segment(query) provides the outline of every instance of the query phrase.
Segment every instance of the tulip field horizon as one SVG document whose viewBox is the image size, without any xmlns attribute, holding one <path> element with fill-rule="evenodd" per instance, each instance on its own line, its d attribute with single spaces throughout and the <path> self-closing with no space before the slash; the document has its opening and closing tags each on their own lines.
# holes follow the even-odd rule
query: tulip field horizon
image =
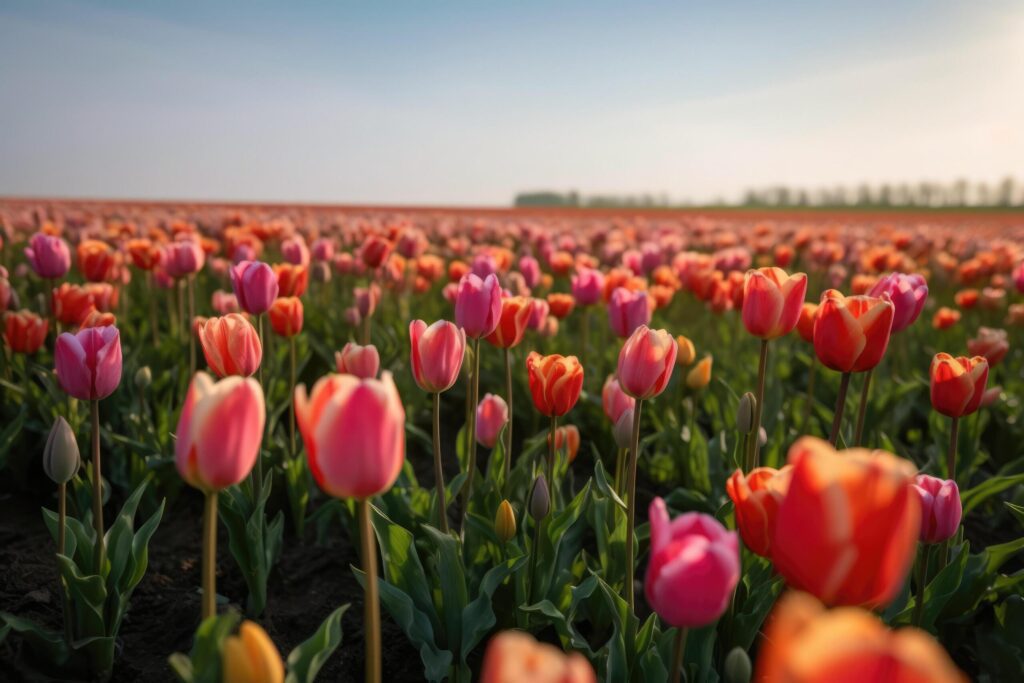
<svg viewBox="0 0 1024 683">
<path fill-rule="evenodd" d="M 0 197 L 0 396 L 0 681 L 303 683 L 326 681 L 825 683 L 835 681 L 1024 681 L 1024 210 L 702 208 L 614 209 L 394 206 Z"/>
</svg>

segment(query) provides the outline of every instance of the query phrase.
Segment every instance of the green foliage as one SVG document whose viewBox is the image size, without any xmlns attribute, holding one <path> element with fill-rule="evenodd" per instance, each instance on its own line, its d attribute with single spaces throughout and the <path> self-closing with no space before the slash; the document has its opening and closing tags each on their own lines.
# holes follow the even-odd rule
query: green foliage
<svg viewBox="0 0 1024 683">
<path fill-rule="evenodd" d="M 245 481 L 239 486 L 230 487 L 219 495 L 219 514 L 229 533 L 229 548 L 241 571 L 248 589 L 246 608 L 248 614 L 255 617 L 261 614 L 266 607 L 267 593 L 267 582 L 270 571 L 280 556 L 283 540 L 284 514 L 280 510 L 269 523 L 266 508 L 272 489 L 272 477 L 265 477 L 258 499 L 253 500 L 252 481 Z"/>
</svg>

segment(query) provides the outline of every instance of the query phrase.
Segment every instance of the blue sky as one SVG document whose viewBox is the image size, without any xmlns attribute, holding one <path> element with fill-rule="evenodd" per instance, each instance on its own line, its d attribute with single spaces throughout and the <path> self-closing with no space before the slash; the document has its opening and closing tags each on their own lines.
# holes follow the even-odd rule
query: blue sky
<svg viewBox="0 0 1024 683">
<path fill-rule="evenodd" d="M 5 2 L 0 11 L 0 193 L 77 196 L 505 205 L 518 190 L 545 188 L 603 192 L 652 192 L 696 200 L 736 196 L 746 187 L 780 182 L 811 186 L 877 181 L 1024 178 L 1024 4 L 1014 1 L 617 3 L 449 2 Z"/>
</svg>

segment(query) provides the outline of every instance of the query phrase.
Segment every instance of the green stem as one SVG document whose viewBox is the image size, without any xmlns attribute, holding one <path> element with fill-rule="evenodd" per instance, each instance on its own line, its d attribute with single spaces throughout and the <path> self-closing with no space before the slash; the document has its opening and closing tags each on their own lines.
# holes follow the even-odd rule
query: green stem
<svg viewBox="0 0 1024 683">
<path fill-rule="evenodd" d="M 870 389 L 873 372 L 873 369 L 866 372 L 861 394 L 853 446 L 861 446 L 866 410 L 870 396 Z"/>
<path fill-rule="evenodd" d="M 438 524 L 441 531 L 447 534 L 449 530 L 447 519 L 447 510 L 445 485 L 442 464 L 442 458 L 440 436 L 440 393 L 433 393 L 433 436 L 435 484 L 437 499 Z"/>
<path fill-rule="evenodd" d="M 672 683 L 679 683 L 680 679 L 680 673 L 682 669 L 688 632 L 688 628 L 678 628 L 674 641 L 673 650 L 673 663 L 671 673 L 671 679 Z"/>
<path fill-rule="evenodd" d="M 623 493 L 622 487 L 623 483 L 622 478 L 628 449 L 617 449 L 616 463 L 614 479 L 614 491 L 622 497 Z"/>
<path fill-rule="evenodd" d="M 364 620 L 365 636 L 365 683 L 380 683 L 381 677 L 380 611 L 378 594 L 377 557 L 376 543 L 370 516 L 371 512 L 369 499 L 362 499 L 358 501 L 361 530 L 362 559 L 365 576 Z"/>
<path fill-rule="evenodd" d="M 626 545 L 625 554 L 626 572 L 624 589 L 630 614 L 635 614 L 634 585 L 634 530 L 636 507 L 636 484 L 641 416 L 643 400 L 637 398 L 634 409 L 632 431 L 632 444 L 627 469 L 627 481 L 626 486 L 627 508 Z"/>
<path fill-rule="evenodd" d="M 58 487 L 58 553 L 64 555 L 66 551 L 66 483 L 61 483 Z M 69 643 L 73 640 L 71 604 L 69 594 L 65 583 L 58 573 L 61 592 L 63 621 L 65 641 Z"/>
<path fill-rule="evenodd" d="M 264 314 L 257 315 L 257 330 L 262 352 L 262 357 L 258 369 L 258 382 L 266 395 L 266 387 L 264 383 L 264 376 L 263 367 L 268 357 L 264 341 L 264 323 L 263 325 Z M 262 493 L 263 487 L 263 474 L 262 453 L 258 449 L 254 470 L 253 469 L 254 483 L 253 500 L 257 500 Z"/>
<path fill-rule="evenodd" d="M 833 422 L 830 434 L 829 441 L 833 447 L 836 445 L 841 426 L 848 388 L 851 375 L 849 372 L 843 372 L 836 403 Z"/>
<path fill-rule="evenodd" d="M 471 383 L 472 398 L 469 419 L 468 441 L 466 454 L 467 462 L 467 475 L 465 488 L 463 508 L 461 514 L 460 531 L 464 533 L 466 515 L 467 517 L 472 494 L 476 464 L 476 452 L 477 448 L 476 435 L 476 413 L 479 402 L 480 349 L 480 339 L 473 339 L 473 369 Z"/>
<path fill-rule="evenodd" d="M 196 341 L 193 329 L 193 322 L 195 319 L 195 300 L 194 275 L 189 275 L 186 280 L 188 292 L 188 320 L 186 325 L 186 329 L 188 333 L 190 357 L 190 369 L 189 378 L 196 372 Z"/>
<path fill-rule="evenodd" d="M 513 416 L 514 412 L 513 391 L 511 352 L 511 348 L 505 348 L 504 353 L 506 380 L 506 390 L 507 396 L 508 418 L 505 435 L 504 472 L 503 487 L 507 494 L 511 469 Z"/>
<path fill-rule="evenodd" d="M 218 495 L 217 491 L 210 491 L 205 494 L 203 525 L 202 608 L 202 620 L 216 616 L 216 565 L 217 531 L 217 509 Z"/>
<path fill-rule="evenodd" d="M 555 505 L 557 488 L 554 479 L 554 467 L 556 454 L 557 450 L 556 446 L 557 428 L 557 417 L 552 415 L 550 420 L 549 435 L 549 444 L 546 471 L 547 482 L 549 490 L 552 509 Z"/>
<path fill-rule="evenodd" d="M 93 498 L 92 505 L 94 530 L 96 535 L 95 546 L 96 573 L 102 576 L 102 572 L 106 559 L 104 534 L 102 494 L 102 474 L 100 444 L 100 430 L 98 400 L 90 401 L 92 436 L 93 480 Z"/>
<path fill-rule="evenodd" d="M 289 338 L 290 364 L 290 385 L 289 402 L 290 406 L 289 415 L 289 453 L 292 458 L 296 457 L 297 453 L 296 448 L 296 420 L 294 406 L 294 396 L 295 392 L 297 368 L 296 353 L 296 340 L 294 335 Z"/>
<path fill-rule="evenodd" d="M 535 602 L 535 587 L 537 564 L 539 553 L 541 526 L 544 520 L 534 520 L 534 526 L 533 543 L 531 549 L 531 562 L 529 578 L 529 586 L 528 593 L 531 603 Z"/>
<path fill-rule="evenodd" d="M 756 400 L 755 408 L 753 438 L 748 445 L 752 455 L 751 460 L 753 467 L 757 467 L 759 463 L 760 441 L 760 432 L 763 410 L 766 371 L 768 356 L 768 339 L 762 339 L 761 341 Z"/>
<path fill-rule="evenodd" d="M 947 475 L 951 480 L 956 481 L 956 463 L 959 428 L 959 418 L 953 417 L 951 421 L 950 439 L 948 448 L 946 461 L 947 469 Z"/>
<path fill-rule="evenodd" d="M 918 560 L 917 590 L 915 606 L 913 614 L 912 623 L 915 627 L 920 627 L 923 612 L 927 575 L 929 555 L 929 546 L 922 544 L 920 556 Z"/>
<path fill-rule="evenodd" d="M 808 379 L 806 399 L 806 407 L 803 415 L 800 421 L 800 432 L 804 433 L 807 422 L 810 418 L 814 410 L 814 391 L 817 366 L 817 356 L 812 354 L 808 372 Z"/>
</svg>

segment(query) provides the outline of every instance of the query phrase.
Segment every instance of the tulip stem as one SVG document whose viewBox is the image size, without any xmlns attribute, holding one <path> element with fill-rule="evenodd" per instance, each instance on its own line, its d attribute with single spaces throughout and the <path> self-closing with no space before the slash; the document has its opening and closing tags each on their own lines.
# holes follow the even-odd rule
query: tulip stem
<svg viewBox="0 0 1024 683">
<path fill-rule="evenodd" d="M 546 477 L 550 493 L 550 497 L 553 507 L 556 500 L 556 488 L 554 477 L 554 468 L 556 453 L 557 417 L 553 415 L 551 417 L 549 431 L 549 445 L 546 472 Z"/>
<path fill-rule="evenodd" d="M 100 445 L 99 404 L 98 400 L 91 400 L 90 405 L 91 410 L 92 444 L 92 451 L 93 499 L 92 503 L 93 515 L 93 525 L 96 536 L 95 545 L 96 573 L 101 576 L 105 561 L 105 549 L 103 517 L 101 460 Z"/>
<path fill-rule="evenodd" d="M 218 495 L 216 491 L 209 491 L 205 496 L 203 527 L 203 555 L 202 578 L 202 620 L 215 616 L 216 612 L 216 559 L 217 537 L 217 511 Z"/>
<path fill-rule="evenodd" d="M 928 568 L 929 552 L 929 546 L 922 544 L 920 556 L 918 560 L 917 591 L 914 612 L 913 611 L 912 625 L 916 627 L 920 627 L 923 611 Z"/>
<path fill-rule="evenodd" d="M 152 341 L 154 348 L 159 347 L 159 336 L 157 310 L 157 305 L 149 305 L 149 313 Z M 153 275 L 151 270 L 146 271 L 146 283 L 147 291 L 154 291 Z"/>
<path fill-rule="evenodd" d="M 673 662 L 671 676 L 672 683 L 679 683 L 680 679 L 680 673 L 682 669 L 685 650 L 688 632 L 688 628 L 684 627 L 679 627 L 674 640 L 673 651 Z"/>
<path fill-rule="evenodd" d="M 175 288 L 177 292 L 177 299 L 179 322 L 179 330 L 180 338 L 183 342 L 188 333 L 190 325 L 186 319 L 185 300 L 185 290 L 184 283 L 180 280 L 175 280 Z"/>
<path fill-rule="evenodd" d="M 537 564 L 539 553 L 541 527 L 545 518 L 534 520 L 534 524 L 533 543 L 531 549 L 531 557 L 528 593 L 530 603 L 535 602 L 535 585 Z"/>
<path fill-rule="evenodd" d="M 949 446 L 947 452 L 947 457 L 946 461 L 947 469 L 947 475 L 951 480 L 956 481 L 956 460 L 958 443 L 959 427 L 959 418 L 953 417 L 951 420 L 951 426 Z"/>
<path fill-rule="evenodd" d="M 504 472 L 503 487 L 507 494 L 511 470 L 512 442 L 513 410 L 514 412 L 513 397 L 512 366 L 511 361 L 511 348 L 505 348 L 504 352 L 508 417 L 505 433 Z"/>
<path fill-rule="evenodd" d="M 66 483 L 59 483 L 58 488 L 58 553 L 64 556 L 66 549 Z M 65 641 L 69 644 L 73 639 L 71 605 L 67 588 L 63 579 L 58 571 L 58 579 L 61 589 L 63 622 Z"/>
<path fill-rule="evenodd" d="M 809 366 L 806 400 L 806 405 L 805 410 L 800 422 L 800 433 L 803 433 L 808 419 L 810 419 L 814 409 L 814 390 L 817 366 L 817 360 L 816 355 L 812 355 Z"/>
<path fill-rule="evenodd" d="M 362 560 L 365 577 L 364 621 L 365 625 L 365 682 L 370 683 L 380 683 L 381 677 L 380 612 L 379 606 L 377 576 L 377 551 L 371 519 L 370 500 L 365 498 L 358 501 L 361 532 Z"/>
<path fill-rule="evenodd" d="M 629 460 L 627 464 L 627 480 L 626 484 L 627 506 L 626 547 L 625 552 L 626 568 L 625 583 L 624 587 L 630 614 L 634 614 L 634 531 L 636 504 L 636 484 L 640 429 L 643 400 L 637 399 L 634 408 L 631 445 Z"/>
<path fill-rule="evenodd" d="M 444 477 L 442 465 L 442 458 L 440 436 L 440 393 L 433 393 L 433 436 L 435 483 L 438 512 L 438 528 L 447 535 L 449 531 L 446 509 L 446 495 Z"/>
<path fill-rule="evenodd" d="M 837 443 L 839 434 L 851 375 L 849 372 L 844 372 L 841 379 L 829 440 L 833 448 Z"/>
<path fill-rule="evenodd" d="M 614 481 L 614 489 L 617 494 L 623 495 L 622 485 L 623 483 L 622 479 L 626 456 L 628 452 L 628 449 L 620 449 L 617 449 L 617 451 Z"/>
<path fill-rule="evenodd" d="M 263 313 L 257 316 L 257 329 L 262 355 L 258 368 L 258 378 L 261 389 L 266 392 L 264 381 L 263 365 L 268 356 L 264 343 L 264 336 Z M 254 482 L 253 501 L 258 500 L 263 491 L 263 473 L 262 454 L 258 448 L 257 452 L 255 466 L 253 472 Z"/>
<path fill-rule="evenodd" d="M 873 369 L 871 369 L 866 372 L 860 400 L 854 440 L 852 446 L 862 446 L 862 441 L 863 429 L 865 420 L 866 410 L 870 395 L 870 391 Z"/>
<path fill-rule="evenodd" d="M 588 359 L 590 331 L 591 322 L 590 321 L 591 314 L 590 305 L 584 307 L 582 319 L 581 342 L 582 351 L 581 354 L 582 365 L 588 368 Z"/>
<path fill-rule="evenodd" d="M 293 458 L 297 456 L 296 445 L 296 419 L 294 407 L 294 398 L 296 382 L 296 343 L 295 334 L 289 337 L 290 369 L 290 387 L 289 400 L 290 404 L 289 417 L 290 456 Z"/>
<path fill-rule="evenodd" d="M 465 523 L 471 500 L 476 460 L 476 412 L 479 400 L 480 348 L 480 338 L 473 339 L 473 368 L 471 380 L 471 391 L 472 399 L 469 414 L 469 424 L 466 455 L 467 465 L 467 475 L 464 493 L 464 503 L 461 513 L 460 532 L 464 533 Z"/>
<path fill-rule="evenodd" d="M 195 334 L 193 328 L 193 322 L 195 318 L 195 300 L 194 275 L 187 275 L 188 303 L 188 320 L 186 326 L 189 338 L 190 364 L 189 378 L 196 372 L 196 345 Z"/>
<path fill-rule="evenodd" d="M 748 443 L 748 447 L 752 456 L 750 459 L 752 466 L 756 468 L 759 463 L 760 439 L 760 431 L 763 409 L 766 370 L 767 366 L 769 343 L 767 339 L 762 339 L 761 344 L 758 374 L 758 380 L 754 419 L 753 439 Z"/>
</svg>

